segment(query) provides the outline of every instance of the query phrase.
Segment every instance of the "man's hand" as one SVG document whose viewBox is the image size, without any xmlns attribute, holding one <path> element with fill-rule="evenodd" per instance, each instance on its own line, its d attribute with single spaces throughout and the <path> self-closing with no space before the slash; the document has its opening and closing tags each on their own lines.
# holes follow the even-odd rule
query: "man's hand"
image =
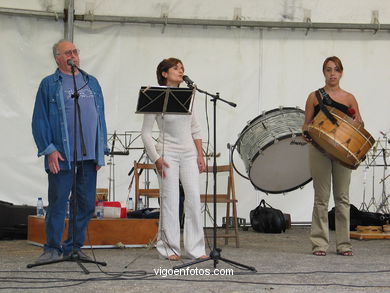
<svg viewBox="0 0 390 293">
<path fill-rule="evenodd" d="M 64 161 L 64 159 L 60 153 L 61 152 L 56 151 L 48 155 L 48 162 L 50 171 L 54 174 L 58 174 L 60 171 L 59 163 L 58 160 Z"/>
</svg>

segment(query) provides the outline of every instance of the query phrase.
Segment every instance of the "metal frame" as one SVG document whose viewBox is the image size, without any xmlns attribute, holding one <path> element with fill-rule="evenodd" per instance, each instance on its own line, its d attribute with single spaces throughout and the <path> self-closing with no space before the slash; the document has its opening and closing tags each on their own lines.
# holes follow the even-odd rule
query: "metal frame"
<svg viewBox="0 0 390 293">
<path fill-rule="evenodd" d="M 73 33 L 74 21 L 123 23 L 136 24 L 164 25 L 164 27 L 168 25 L 189 26 L 218 27 L 241 28 L 279 29 L 301 29 L 306 30 L 306 35 L 309 30 L 348 30 L 371 31 L 375 33 L 379 31 L 390 31 L 390 24 L 381 24 L 377 19 L 372 23 L 336 23 L 314 22 L 307 20 L 301 22 L 279 21 L 257 21 L 235 20 L 202 19 L 170 18 L 166 16 L 160 17 L 147 17 L 125 16 L 115 16 L 87 14 L 74 14 L 74 0 L 66 0 L 66 8 L 64 12 L 53 12 L 7 8 L 0 7 L 0 14 L 15 16 L 23 16 L 57 20 L 62 19 L 66 23 L 65 38 L 73 40 Z"/>
</svg>

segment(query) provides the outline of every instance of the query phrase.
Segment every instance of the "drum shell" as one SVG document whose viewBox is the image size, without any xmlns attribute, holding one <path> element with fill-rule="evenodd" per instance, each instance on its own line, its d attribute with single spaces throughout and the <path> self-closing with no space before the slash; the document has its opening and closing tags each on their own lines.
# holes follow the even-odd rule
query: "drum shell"
<svg viewBox="0 0 390 293">
<path fill-rule="evenodd" d="M 348 168 L 352 169 L 356 169 L 364 158 L 366 154 L 373 145 L 375 141 L 369 132 L 363 128 L 362 123 L 354 120 L 346 114 L 335 108 L 331 107 L 327 107 L 330 113 L 334 116 L 337 121 L 337 124 L 333 124 L 326 116 L 323 111 L 319 111 L 308 128 L 308 132 L 313 141 L 313 145 L 326 154 L 331 158 L 336 160 Z"/>
<path fill-rule="evenodd" d="M 245 165 L 249 179 L 256 189 L 269 193 L 282 193 L 294 190 L 302 186 L 311 181 L 311 177 L 309 168 L 308 145 L 302 138 L 302 127 L 304 120 L 304 112 L 300 109 L 289 107 L 281 107 L 266 112 L 252 120 L 248 124 L 241 133 L 239 138 L 236 143 L 238 151 Z"/>
</svg>

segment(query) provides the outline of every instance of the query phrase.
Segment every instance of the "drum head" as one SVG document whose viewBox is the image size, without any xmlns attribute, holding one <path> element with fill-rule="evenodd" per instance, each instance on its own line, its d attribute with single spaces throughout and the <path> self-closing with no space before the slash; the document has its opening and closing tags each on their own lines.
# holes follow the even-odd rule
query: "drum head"
<svg viewBox="0 0 390 293">
<path fill-rule="evenodd" d="M 249 178 L 254 187 L 267 193 L 282 193 L 294 190 L 306 184 L 312 180 L 310 172 L 309 159 L 309 144 L 300 136 L 295 137 L 279 138 L 278 142 L 269 145 L 256 155 L 249 171 Z"/>
</svg>

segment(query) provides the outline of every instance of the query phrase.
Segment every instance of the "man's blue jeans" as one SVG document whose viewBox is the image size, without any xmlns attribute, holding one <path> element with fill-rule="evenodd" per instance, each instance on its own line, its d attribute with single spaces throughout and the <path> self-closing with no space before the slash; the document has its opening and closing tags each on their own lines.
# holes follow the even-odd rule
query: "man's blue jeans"
<svg viewBox="0 0 390 293">
<path fill-rule="evenodd" d="M 64 223 L 66 215 L 68 197 L 73 189 L 73 174 L 72 170 L 60 171 L 57 175 L 49 172 L 48 179 L 49 188 L 48 189 L 48 196 L 49 204 L 46 215 L 46 243 L 44 247 L 45 251 L 51 249 L 55 249 L 68 255 L 72 250 L 73 244 L 73 200 L 70 200 L 70 217 L 68 233 L 68 238 L 61 247 L 61 240 L 64 229 Z M 93 215 L 95 210 L 96 186 L 96 176 L 97 178 L 96 163 L 92 160 L 77 162 L 76 167 L 76 182 L 77 216 L 76 225 L 77 233 L 74 241 L 75 247 L 78 251 L 84 244 L 88 222 Z"/>
</svg>

